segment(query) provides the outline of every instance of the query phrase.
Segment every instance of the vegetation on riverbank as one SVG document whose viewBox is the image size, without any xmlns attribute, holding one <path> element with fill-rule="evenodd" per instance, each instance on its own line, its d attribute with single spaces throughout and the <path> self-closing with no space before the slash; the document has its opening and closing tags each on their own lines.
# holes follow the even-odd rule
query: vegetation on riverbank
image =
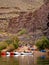
<svg viewBox="0 0 49 65">
<path fill-rule="evenodd" d="M 49 49 L 49 39 L 48 41 L 47 37 L 44 36 L 42 37 L 36 41 L 36 45 L 39 50 L 48 49 Z"/>
<path fill-rule="evenodd" d="M 4 41 L 0 42 L 0 51 L 4 50 L 2 49 L 8 49 L 5 51 L 12 51 L 18 48 L 18 47 L 23 45 L 24 43 L 25 45 L 25 41 L 22 45 L 22 43 L 19 39 L 18 36 L 11 36 L 13 37 L 9 37 L 11 38 Z M 38 49 L 41 50 L 45 49 L 49 49 L 49 40 L 44 36 L 42 37 L 36 41 L 36 44 L 35 44 Z"/>
<path fill-rule="evenodd" d="M 17 36 L 15 36 L 5 41 L 1 42 L 0 43 L 0 51 L 4 49 L 8 49 L 10 51 L 18 48 L 19 44 L 19 40 Z"/>
<path fill-rule="evenodd" d="M 0 42 L 0 51 L 3 49 L 7 48 L 8 44 L 5 42 Z"/>
<path fill-rule="evenodd" d="M 26 33 L 27 32 L 26 29 L 24 29 L 20 30 L 17 34 L 13 34 L 13 35 L 9 33 L 4 33 L 4 36 L 8 36 L 9 38 L 4 41 L 0 42 L 0 49 L 1 47 L 0 51 L 4 49 L 7 49 L 7 51 L 12 51 L 18 48 L 19 46 L 19 44 L 20 46 L 22 42 L 19 40 L 18 36 L 20 36 Z M 5 42 L 6 44 L 7 45 L 4 44 Z M 3 46 L 3 47 L 2 48 L 2 46 Z"/>
</svg>

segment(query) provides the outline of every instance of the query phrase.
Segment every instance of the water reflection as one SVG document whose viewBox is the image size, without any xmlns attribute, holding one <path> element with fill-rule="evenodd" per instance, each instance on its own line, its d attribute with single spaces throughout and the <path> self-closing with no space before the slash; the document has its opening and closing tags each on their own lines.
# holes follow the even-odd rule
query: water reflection
<svg viewBox="0 0 49 65">
<path fill-rule="evenodd" d="M 33 62 L 33 56 L 20 56 L 19 59 L 19 65 L 33 65 L 34 60 Z"/>
<path fill-rule="evenodd" d="M 47 56 L 44 55 L 38 56 L 37 57 L 32 55 L 28 56 L 24 55 L 26 56 L 23 55 L 21 56 L 17 56 L 11 57 L 13 56 L 9 57 L 5 57 L 5 56 L 0 57 L 0 65 L 49 65 L 49 56 L 45 55 Z"/>
<path fill-rule="evenodd" d="M 16 59 L 13 57 L 0 57 L 0 65 L 19 65 L 18 59 Z"/>
<path fill-rule="evenodd" d="M 37 60 L 37 65 L 49 65 L 49 55 L 48 57 L 46 56 L 40 56 L 42 57 L 38 57 Z"/>
<path fill-rule="evenodd" d="M 0 65 L 2 64 L 3 65 L 33 65 L 33 56 L 32 55 L 30 56 L 21 56 L 9 57 L 0 57 Z"/>
</svg>

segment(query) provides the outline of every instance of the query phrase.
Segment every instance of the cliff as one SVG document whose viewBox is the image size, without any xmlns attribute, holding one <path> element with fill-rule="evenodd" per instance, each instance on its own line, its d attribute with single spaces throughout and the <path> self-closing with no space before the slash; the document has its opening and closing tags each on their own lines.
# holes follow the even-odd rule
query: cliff
<svg viewBox="0 0 49 65">
<path fill-rule="evenodd" d="M 48 16 L 49 14 L 49 2 L 44 3 L 40 8 L 39 8 L 33 12 L 34 11 L 21 11 L 13 12 L 17 14 L 17 16 L 13 17 L 8 18 L 10 17 L 6 18 L 1 18 L 0 21 L 0 30 L 5 31 L 3 32 L 7 32 L 13 34 L 13 33 L 16 34 L 23 29 L 26 29 L 27 34 L 32 38 L 29 38 L 33 41 L 34 39 L 34 41 L 38 39 L 39 38 L 44 35 L 48 37 L 49 39 L 49 26 L 46 25 L 49 24 L 48 22 L 49 22 Z M 12 13 L 12 12 L 11 11 L 11 13 Z"/>
<path fill-rule="evenodd" d="M 43 35 L 49 36 L 49 34 L 47 33 L 49 33 L 48 29 L 49 27 L 47 25 L 49 21 L 48 17 L 49 13 L 49 2 L 46 3 L 39 8 L 39 9 L 34 12 L 29 11 L 31 12 L 20 12 L 18 13 L 19 15 L 20 16 L 10 19 L 8 30 L 9 31 L 14 33 L 18 32 L 22 29 L 25 28 L 26 29 L 28 33 L 32 33 L 33 37 L 35 34 L 35 38 L 38 38 Z"/>
</svg>

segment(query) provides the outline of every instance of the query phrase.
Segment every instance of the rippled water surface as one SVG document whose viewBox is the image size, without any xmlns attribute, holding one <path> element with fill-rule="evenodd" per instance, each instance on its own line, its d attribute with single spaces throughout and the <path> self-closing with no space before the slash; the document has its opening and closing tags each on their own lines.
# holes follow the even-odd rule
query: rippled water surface
<svg viewBox="0 0 49 65">
<path fill-rule="evenodd" d="M 19 56 L 9 57 L 4 56 L 0 57 L 0 65 L 49 65 L 49 57 L 47 56 L 42 56 L 36 57 L 32 55 L 31 56 L 27 56 L 21 55 L 23 56 Z"/>
</svg>

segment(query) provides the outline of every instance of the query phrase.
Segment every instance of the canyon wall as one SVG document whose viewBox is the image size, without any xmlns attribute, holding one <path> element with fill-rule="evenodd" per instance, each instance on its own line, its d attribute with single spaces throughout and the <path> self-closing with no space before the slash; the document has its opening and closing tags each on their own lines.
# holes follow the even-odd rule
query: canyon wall
<svg viewBox="0 0 49 65">
<path fill-rule="evenodd" d="M 20 15 L 16 18 L 17 17 L 10 19 L 9 25 L 8 29 L 9 28 L 8 30 L 11 32 L 15 33 L 20 31 L 21 29 L 25 28 L 26 29 L 28 33 L 33 33 L 31 34 L 36 36 L 34 37 L 38 37 L 37 38 L 43 35 L 45 35 L 49 36 L 49 34 L 47 33 L 49 33 L 48 29 L 49 27 L 47 25 L 48 21 L 49 22 L 48 18 L 49 12 L 49 2 L 46 3 L 39 8 L 39 9 L 34 12 L 29 11 L 31 12 L 21 12 L 17 13 Z"/>
<path fill-rule="evenodd" d="M 43 4 L 39 9 L 33 12 L 32 11 L 26 12 L 25 11 L 21 11 L 21 12 L 16 12 L 18 15 L 17 17 L 13 17 L 13 18 L 7 18 L 7 19 L 5 19 L 3 22 L 1 19 L 0 21 L 2 21 L 2 23 L 0 22 L 0 29 L 10 33 L 15 33 L 15 34 L 17 33 L 23 29 L 26 29 L 28 35 L 30 35 L 32 37 L 32 41 L 33 39 L 36 40 L 42 36 L 44 35 L 47 36 L 49 38 L 49 26 L 47 26 L 49 23 L 48 22 L 49 22 L 49 19 L 48 18 L 49 18 L 49 2 Z M 7 24 L 5 25 L 5 23 L 3 23 L 5 20 Z M 1 27 L 1 24 L 5 27 Z M 7 23 L 8 22 L 8 23 Z M 3 23 L 3 24 L 2 24 Z"/>
</svg>

